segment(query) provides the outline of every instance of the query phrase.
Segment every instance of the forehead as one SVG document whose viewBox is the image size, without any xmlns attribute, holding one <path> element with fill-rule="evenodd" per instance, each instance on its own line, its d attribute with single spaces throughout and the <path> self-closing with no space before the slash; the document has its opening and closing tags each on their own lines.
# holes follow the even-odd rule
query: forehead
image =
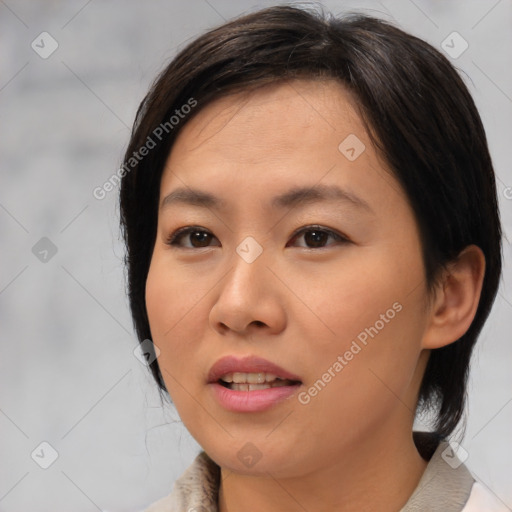
<svg viewBox="0 0 512 512">
<path fill-rule="evenodd" d="M 327 145 L 318 145 L 319 140 L 325 133 L 340 132 L 349 129 L 364 137 L 365 131 L 363 124 L 356 110 L 356 101 L 341 82 L 331 79 L 315 80 L 295 80 L 270 84 L 254 90 L 237 93 L 215 100 L 204 108 L 184 126 L 174 144 L 182 149 L 201 151 L 203 145 L 207 148 L 223 146 L 235 150 L 244 142 L 244 150 L 250 154 L 252 148 L 261 158 L 260 149 L 265 148 L 269 150 L 277 148 L 284 152 L 287 148 L 295 151 L 299 147 L 314 147 L 318 150 L 325 150 Z"/>
<path fill-rule="evenodd" d="M 215 100 L 201 110 L 183 126 L 174 144 L 165 167 L 162 181 L 161 198 L 174 188 L 188 186 L 204 189 L 210 187 L 210 191 L 220 197 L 235 200 L 234 191 L 265 195 L 271 190 L 284 192 L 292 186 L 335 185 L 352 191 L 368 203 L 380 196 L 382 205 L 395 201 L 397 195 L 403 197 L 402 190 L 373 148 L 357 109 L 357 102 L 340 82 L 333 80 L 294 80 L 228 96 Z"/>
</svg>

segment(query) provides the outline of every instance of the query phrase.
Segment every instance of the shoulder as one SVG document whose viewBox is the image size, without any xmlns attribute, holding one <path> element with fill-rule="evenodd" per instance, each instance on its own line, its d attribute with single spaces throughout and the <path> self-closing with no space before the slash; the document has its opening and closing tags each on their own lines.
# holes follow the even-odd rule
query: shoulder
<svg viewBox="0 0 512 512">
<path fill-rule="evenodd" d="M 477 481 L 463 462 L 466 457 L 459 457 L 460 444 L 437 439 L 436 436 L 429 433 L 423 433 L 413 436 L 419 452 L 428 464 L 414 492 L 400 512 L 416 512 L 426 510 L 440 510 L 454 512 L 512 512 L 504 503 L 481 483 Z"/>
<path fill-rule="evenodd" d="M 180 512 L 192 510 L 195 512 L 217 512 L 217 505 L 218 489 L 220 481 L 220 468 L 208 456 L 204 451 L 200 452 L 192 463 L 176 481 L 170 494 L 153 503 L 146 509 L 140 512 Z"/>
<path fill-rule="evenodd" d="M 461 512 L 510 512 L 510 509 L 504 504 L 494 495 L 489 491 L 479 482 L 475 482 L 472 487 L 469 498 Z"/>
</svg>

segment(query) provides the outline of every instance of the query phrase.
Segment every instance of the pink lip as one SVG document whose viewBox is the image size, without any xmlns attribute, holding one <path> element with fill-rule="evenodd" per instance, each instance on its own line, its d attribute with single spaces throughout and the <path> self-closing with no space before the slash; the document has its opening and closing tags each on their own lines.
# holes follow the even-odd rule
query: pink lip
<svg viewBox="0 0 512 512">
<path fill-rule="evenodd" d="M 227 356 L 217 361 L 212 367 L 208 376 L 208 384 L 220 405 L 229 411 L 238 412 L 257 412 L 266 410 L 294 394 L 302 384 L 299 377 L 268 361 L 259 357 L 251 356 L 240 359 L 233 356 Z M 251 391 L 237 391 L 229 389 L 218 383 L 221 376 L 234 372 L 253 373 L 262 372 L 275 374 L 280 378 L 298 382 L 291 385 Z"/>
<path fill-rule="evenodd" d="M 209 384 L 216 399 L 222 407 L 230 411 L 237 412 L 258 412 L 263 411 L 272 407 L 278 403 L 294 394 L 301 385 L 300 383 L 291 385 L 252 391 L 237 391 L 227 388 L 216 382 Z"/>
</svg>

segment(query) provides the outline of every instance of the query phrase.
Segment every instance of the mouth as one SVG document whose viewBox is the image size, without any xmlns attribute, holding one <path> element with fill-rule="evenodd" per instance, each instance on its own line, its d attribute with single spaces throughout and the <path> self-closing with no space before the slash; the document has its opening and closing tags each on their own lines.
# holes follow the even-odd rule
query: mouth
<svg viewBox="0 0 512 512">
<path fill-rule="evenodd" d="M 233 373 L 228 373 L 219 378 L 217 382 L 224 387 L 234 391 L 254 391 L 286 386 L 293 386 L 302 383 L 299 381 L 285 378 L 281 378 L 274 374 L 263 372 L 253 373 L 231 372 Z"/>
<path fill-rule="evenodd" d="M 240 413 L 257 412 L 262 412 L 282 404 L 294 394 L 302 384 L 301 379 L 296 375 L 265 359 L 254 356 L 247 356 L 241 359 L 233 356 L 229 356 L 219 359 L 212 367 L 208 375 L 207 383 L 214 400 L 222 407 L 228 411 Z"/>
<path fill-rule="evenodd" d="M 210 369 L 207 379 L 208 383 L 218 383 L 228 388 L 236 390 L 244 390 L 248 391 L 301 383 L 300 378 L 296 375 L 265 359 L 255 356 L 247 356 L 241 359 L 234 356 L 225 356 L 218 360 Z"/>
</svg>

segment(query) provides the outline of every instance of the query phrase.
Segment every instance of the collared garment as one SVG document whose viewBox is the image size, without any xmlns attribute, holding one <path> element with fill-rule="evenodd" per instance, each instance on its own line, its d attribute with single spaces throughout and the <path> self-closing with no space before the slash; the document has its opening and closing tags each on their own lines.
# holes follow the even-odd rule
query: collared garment
<svg viewBox="0 0 512 512">
<path fill-rule="evenodd" d="M 430 434 L 421 432 L 414 432 L 414 440 L 419 452 L 428 464 L 416 488 L 405 505 L 399 512 L 510 512 L 509 508 L 504 504 L 489 490 L 475 480 L 467 468 L 458 457 L 448 442 L 438 440 Z M 221 474 L 220 467 L 202 450 L 194 461 L 176 481 L 171 493 L 153 504 L 143 512 L 218 512 L 218 494 Z"/>
</svg>

